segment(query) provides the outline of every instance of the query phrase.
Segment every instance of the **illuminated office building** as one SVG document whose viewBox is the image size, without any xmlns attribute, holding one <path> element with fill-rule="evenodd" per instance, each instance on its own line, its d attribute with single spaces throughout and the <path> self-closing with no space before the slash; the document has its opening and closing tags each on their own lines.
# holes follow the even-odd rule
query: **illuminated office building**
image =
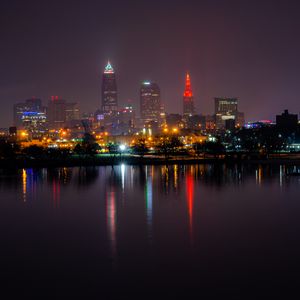
<svg viewBox="0 0 300 300">
<path fill-rule="evenodd" d="M 18 127 L 22 127 L 23 125 L 23 118 L 24 112 L 46 112 L 46 108 L 42 106 L 42 100 L 38 98 L 33 97 L 29 99 L 28 99 L 23 102 L 18 103 L 14 104 L 13 111 L 14 125 Z"/>
<path fill-rule="evenodd" d="M 162 111 L 161 104 L 161 97 L 160 90 L 159 86 L 155 83 L 147 81 L 146 81 L 142 83 L 140 90 L 140 112 L 141 118 L 144 123 L 144 124 L 152 122 L 159 122 L 160 120 L 160 116 Z"/>
<path fill-rule="evenodd" d="M 111 65 L 109 61 L 104 70 L 102 77 L 102 109 L 103 113 L 108 114 L 116 114 L 118 109 L 118 104 L 117 89 L 116 78 L 114 70 Z"/>
<path fill-rule="evenodd" d="M 236 127 L 240 127 L 244 125 L 244 113 L 238 111 L 238 99 L 236 98 L 215 98 L 215 117 L 216 129 L 225 129 L 225 125 L 227 120 L 232 120 L 231 125 L 232 127 L 232 122 L 234 122 Z"/>
<path fill-rule="evenodd" d="M 13 109 L 14 115 L 14 125 L 22 129 L 26 129 L 33 137 L 43 133 L 47 130 L 47 125 L 46 107 L 42 106 L 42 100 L 37 98 L 33 97 L 24 101 L 25 102 L 15 104 Z"/>
</svg>

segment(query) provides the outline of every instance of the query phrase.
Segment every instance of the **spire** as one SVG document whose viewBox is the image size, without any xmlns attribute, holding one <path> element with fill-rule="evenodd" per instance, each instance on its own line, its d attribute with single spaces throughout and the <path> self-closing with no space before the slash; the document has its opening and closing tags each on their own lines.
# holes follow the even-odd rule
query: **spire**
<svg viewBox="0 0 300 300">
<path fill-rule="evenodd" d="M 192 88 L 191 90 L 191 85 L 190 76 L 188 72 L 186 75 L 185 88 L 185 90 L 183 96 L 186 97 L 193 97 Z"/>
<path fill-rule="evenodd" d="M 104 70 L 104 72 L 105 74 L 114 73 L 114 71 L 109 61 L 108 62 Z"/>
</svg>

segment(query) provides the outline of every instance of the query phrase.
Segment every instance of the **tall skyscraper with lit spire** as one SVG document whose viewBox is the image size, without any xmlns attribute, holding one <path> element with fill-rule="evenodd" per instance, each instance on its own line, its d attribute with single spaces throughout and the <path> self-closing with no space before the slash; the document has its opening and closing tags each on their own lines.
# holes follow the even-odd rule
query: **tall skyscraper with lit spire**
<svg viewBox="0 0 300 300">
<path fill-rule="evenodd" d="M 193 97 L 193 93 L 192 93 L 190 77 L 189 73 L 186 74 L 185 88 L 183 96 L 183 115 L 184 117 L 188 117 L 193 115 L 195 114 L 195 110 Z"/>
<path fill-rule="evenodd" d="M 109 61 L 108 62 L 104 70 L 102 78 L 102 109 L 103 113 L 108 114 L 114 114 L 117 112 L 118 106 L 117 89 L 116 78 L 114 70 Z"/>
</svg>

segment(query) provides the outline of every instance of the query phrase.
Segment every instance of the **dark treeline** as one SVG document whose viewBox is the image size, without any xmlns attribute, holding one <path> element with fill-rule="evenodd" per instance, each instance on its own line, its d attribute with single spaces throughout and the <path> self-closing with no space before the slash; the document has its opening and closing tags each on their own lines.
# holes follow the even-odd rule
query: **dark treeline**
<svg viewBox="0 0 300 300">
<path fill-rule="evenodd" d="M 204 159 L 211 160 L 216 160 L 267 159 L 275 156 L 286 155 L 293 156 L 291 152 L 298 152 L 293 149 L 289 150 L 289 145 L 300 140 L 300 134 L 299 125 L 295 131 L 287 131 L 275 126 L 263 126 L 256 128 L 244 128 L 231 131 L 227 131 L 203 142 L 198 142 L 188 146 L 184 145 L 179 135 L 167 136 L 158 137 L 154 147 L 150 148 L 147 143 L 145 138 L 141 138 L 136 141 L 135 145 L 124 150 L 117 143 L 109 143 L 102 149 L 91 134 L 85 134 L 82 142 L 77 144 L 73 149 L 49 148 L 33 145 L 22 149 L 19 144 L 5 139 L 0 139 L 0 162 L 2 166 L 13 164 L 25 166 L 37 164 L 72 165 L 116 164 L 122 161 L 134 164 L 158 163 L 162 162 L 175 160 L 180 161 Z"/>
</svg>

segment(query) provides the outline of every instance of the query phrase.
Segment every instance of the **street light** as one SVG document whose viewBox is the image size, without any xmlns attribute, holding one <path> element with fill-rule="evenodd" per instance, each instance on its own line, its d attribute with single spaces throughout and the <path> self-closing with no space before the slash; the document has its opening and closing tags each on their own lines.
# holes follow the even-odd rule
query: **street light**
<svg viewBox="0 0 300 300">
<path fill-rule="evenodd" d="M 126 150 L 126 145 L 122 144 L 119 146 L 120 151 L 123 152 Z"/>
<path fill-rule="evenodd" d="M 122 153 L 125 152 L 126 148 L 126 145 L 122 144 L 120 145 L 119 146 L 120 154 L 120 158 L 122 158 Z"/>
</svg>

